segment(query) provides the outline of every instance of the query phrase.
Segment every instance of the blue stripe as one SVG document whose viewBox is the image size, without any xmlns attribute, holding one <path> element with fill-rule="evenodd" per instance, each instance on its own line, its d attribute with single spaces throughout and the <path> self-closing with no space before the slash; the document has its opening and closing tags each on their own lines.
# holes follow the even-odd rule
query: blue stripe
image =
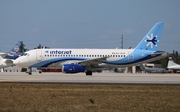
<svg viewBox="0 0 180 112">
<path fill-rule="evenodd" d="M 138 57 L 140 57 L 141 53 L 139 51 L 138 54 L 136 49 L 136 52 L 139 56 L 136 56 L 138 55 L 134 54 L 134 61 L 128 61 L 129 59 L 129 55 L 126 57 L 125 58 L 114 61 L 103 61 L 102 63 L 117 65 L 125 65 L 132 64 L 144 61 L 150 59 L 160 56 L 163 52 L 162 51 L 158 51 L 153 53 L 151 52 L 150 54 L 152 53 L 152 54 L 156 54 L 156 56 L 153 56 L 153 57 L 149 55 L 145 54 L 147 55 L 142 58 L 137 59 L 139 58 Z M 29 66 L 32 67 L 47 67 L 52 64 L 54 63 L 66 61 L 70 61 L 75 60 L 73 61 L 85 60 L 89 60 L 89 58 L 74 58 L 69 57 L 65 58 L 56 58 L 48 60 L 42 61 L 33 65 Z"/>
<path fill-rule="evenodd" d="M 75 60 L 87 60 L 87 58 L 56 58 L 52 59 L 43 61 L 40 62 L 30 66 L 31 67 L 47 67 L 52 64 L 54 63 L 66 61 Z"/>
<path fill-rule="evenodd" d="M 160 56 L 162 54 L 158 54 L 158 55 L 152 57 L 149 55 L 143 58 L 141 58 L 137 60 L 125 63 L 117 63 L 105 62 L 107 64 L 120 65 L 127 65 L 136 63 L 144 61 L 150 59 Z"/>
</svg>

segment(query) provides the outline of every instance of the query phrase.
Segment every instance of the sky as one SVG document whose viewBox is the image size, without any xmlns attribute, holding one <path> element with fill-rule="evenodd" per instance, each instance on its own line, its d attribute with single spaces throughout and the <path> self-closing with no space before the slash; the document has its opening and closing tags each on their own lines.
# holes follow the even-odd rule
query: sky
<svg viewBox="0 0 180 112">
<path fill-rule="evenodd" d="M 6 52 L 10 51 L 15 44 L 19 41 L 23 41 L 27 49 L 32 49 L 36 47 L 40 44 L 43 46 L 47 46 L 51 48 L 103 48 L 108 49 L 121 48 L 121 38 L 123 34 L 123 48 L 135 47 L 154 25 L 155 23 L 160 22 L 164 22 L 164 26 L 161 41 L 158 49 L 161 51 L 166 51 L 170 53 L 174 50 L 180 52 L 180 0 L 0 0 L 0 46 L 1 52 Z"/>
</svg>

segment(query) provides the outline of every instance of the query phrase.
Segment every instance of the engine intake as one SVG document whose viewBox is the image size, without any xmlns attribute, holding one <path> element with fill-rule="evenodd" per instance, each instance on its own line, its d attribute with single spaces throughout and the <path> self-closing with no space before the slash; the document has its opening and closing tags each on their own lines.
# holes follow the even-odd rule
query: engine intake
<svg viewBox="0 0 180 112">
<path fill-rule="evenodd" d="M 62 67 L 62 72 L 67 73 L 75 73 L 84 72 L 85 71 L 85 67 L 77 64 L 64 64 Z"/>
</svg>

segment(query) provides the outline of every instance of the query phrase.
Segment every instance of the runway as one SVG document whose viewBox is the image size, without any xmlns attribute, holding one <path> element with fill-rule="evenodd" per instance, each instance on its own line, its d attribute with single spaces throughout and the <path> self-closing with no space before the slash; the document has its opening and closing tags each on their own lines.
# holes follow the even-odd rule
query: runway
<svg viewBox="0 0 180 112">
<path fill-rule="evenodd" d="M 32 75 L 28 75 L 27 73 L 19 72 L 1 72 L 0 75 L 0 82 L 35 82 L 54 83 L 107 83 L 112 84 L 116 83 L 123 84 L 180 84 L 180 74 L 145 74 L 141 73 L 137 74 L 116 73 L 93 73 L 93 75 L 91 76 L 87 76 L 83 73 L 73 74 L 55 73 L 44 73 L 40 74 L 36 72 L 33 72 Z"/>
<path fill-rule="evenodd" d="M 93 75 L 91 76 L 87 76 L 83 73 L 73 74 L 55 73 L 44 73 L 40 74 L 36 72 L 33 72 L 32 75 L 28 75 L 27 73 L 19 72 L 1 72 L 0 75 L 0 82 L 35 82 L 40 83 L 38 82 L 49 83 L 96 83 L 115 84 L 180 84 L 180 74 L 145 74 L 141 73 L 137 74 L 115 73 L 93 73 Z"/>
</svg>

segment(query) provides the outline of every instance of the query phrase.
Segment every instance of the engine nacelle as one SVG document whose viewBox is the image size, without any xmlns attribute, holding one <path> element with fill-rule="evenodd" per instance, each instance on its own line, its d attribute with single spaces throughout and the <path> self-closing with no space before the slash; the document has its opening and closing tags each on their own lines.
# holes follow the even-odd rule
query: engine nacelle
<svg viewBox="0 0 180 112">
<path fill-rule="evenodd" d="M 64 64 L 62 67 L 62 72 L 67 73 L 74 73 L 85 72 L 85 67 L 77 64 Z"/>
</svg>

